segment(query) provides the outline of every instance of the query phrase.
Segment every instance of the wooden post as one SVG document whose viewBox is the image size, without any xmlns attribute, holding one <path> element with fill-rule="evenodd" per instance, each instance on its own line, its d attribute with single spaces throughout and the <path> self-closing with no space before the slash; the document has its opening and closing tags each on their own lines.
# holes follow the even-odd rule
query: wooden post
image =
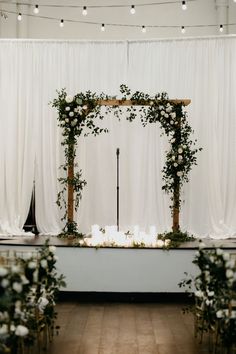
<svg viewBox="0 0 236 354">
<path fill-rule="evenodd" d="M 173 232 L 175 232 L 179 231 L 180 227 L 179 222 L 179 213 L 180 215 L 179 207 L 180 189 L 179 180 L 176 179 L 177 185 L 176 183 L 176 188 L 174 189 L 173 202 L 173 223 L 172 228 Z"/>
<path fill-rule="evenodd" d="M 67 208 L 68 206 L 67 213 L 67 219 L 68 223 L 70 223 L 74 221 L 74 199 L 73 195 L 74 191 L 73 186 L 70 182 L 74 177 L 74 157 L 70 159 L 68 167 L 68 203 Z M 74 145 L 72 143 L 68 148 L 72 154 L 71 156 L 73 156 L 74 149 Z"/>
</svg>

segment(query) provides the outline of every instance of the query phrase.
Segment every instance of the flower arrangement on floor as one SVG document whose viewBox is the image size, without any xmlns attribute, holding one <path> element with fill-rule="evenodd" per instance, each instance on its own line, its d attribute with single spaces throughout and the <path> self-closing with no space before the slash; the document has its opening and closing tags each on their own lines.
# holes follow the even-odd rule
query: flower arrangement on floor
<svg viewBox="0 0 236 354">
<path fill-rule="evenodd" d="M 26 252 L 2 257 L 1 259 L 4 264 L 0 266 L 0 353 L 23 354 L 26 348 L 34 350 L 37 345 L 37 351 L 41 348 L 47 346 L 47 343 L 52 340 L 55 324 L 55 320 L 57 315 L 55 309 L 55 301 L 60 287 L 65 286 L 64 277 L 57 274 L 56 267 L 57 256 L 55 255 L 56 247 L 51 246 L 47 243 L 35 253 Z"/>
<path fill-rule="evenodd" d="M 193 263 L 197 265 L 200 271 L 199 275 L 195 279 L 187 278 L 179 285 L 186 288 L 191 292 L 194 285 L 195 289 L 195 305 L 193 309 L 195 320 L 195 333 L 202 340 L 204 333 L 208 333 L 213 343 L 215 353 L 223 354 L 225 349 L 226 353 L 236 352 L 236 263 L 236 259 L 229 253 L 225 252 L 220 248 L 216 248 L 208 250 L 206 249 L 202 241 Z"/>
</svg>

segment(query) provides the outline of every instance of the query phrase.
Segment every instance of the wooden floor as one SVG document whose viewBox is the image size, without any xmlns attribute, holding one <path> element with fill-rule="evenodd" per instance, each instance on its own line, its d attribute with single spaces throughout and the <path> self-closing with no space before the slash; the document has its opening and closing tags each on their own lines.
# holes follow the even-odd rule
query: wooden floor
<svg viewBox="0 0 236 354">
<path fill-rule="evenodd" d="M 55 336 L 54 340 L 49 349 L 49 354 L 145 354 L 149 353 L 158 354 L 195 354 L 208 353 L 207 349 L 199 346 L 194 338 L 193 331 L 193 319 L 191 314 L 183 314 L 181 309 L 185 306 L 181 304 L 163 304 L 157 303 L 147 304 L 105 303 L 86 303 L 67 302 L 61 303 L 57 306 L 58 316 L 57 322 L 60 327 L 59 335 Z"/>
</svg>

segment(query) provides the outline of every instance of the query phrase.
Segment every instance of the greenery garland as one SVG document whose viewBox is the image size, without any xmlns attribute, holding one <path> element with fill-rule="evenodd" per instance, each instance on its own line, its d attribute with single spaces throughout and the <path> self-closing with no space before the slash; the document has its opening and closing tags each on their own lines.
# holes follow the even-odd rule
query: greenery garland
<svg viewBox="0 0 236 354">
<path fill-rule="evenodd" d="M 91 135 L 96 136 L 103 132 L 107 133 L 108 129 L 99 127 L 95 121 L 96 118 L 103 119 L 104 117 L 101 113 L 101 106 L 97 104 L 101 100 L 110 98 L 104 94 L 98 95 L 90 91 L 78 93 L 74 97 L 67 95 L 65 88 L 60 91 L 57 91 L 58 97 L 52 101 L 52 107 L 56 107 L 58 114 L 58 124 L 62 129 L 62 133 L 63 139 L 61 144 L 64 146 L 65 158 L 65 163 L 59 167 L 66 172 L 70 164 L 73 163 L 76 155 L 76 149 L 78 142 L 78 137 Z M 77 211 L 82 194 L 82 190 L 87 185 L 86 181 L 82 179 L 82 171 L 77 169 L 77 164 L 74 164 L 75 170 L 73 178 L 68 177 L 62 177 L 58 179 L 62 186 L 62 190 L 57 194 L 57 204 L 61 210 L 64 206 L 65 212 L 61 220 L 67 219 L 67 202 L 65 198 L 65 194 L 68 185 L 72 185 L 74 192 L 75 211 Z M 73 221 L 66 223 L 62 235 L 68 235 L 72 234 L 80 236 L 77 230 L 77 223 Z"/>
<path fill-rule="evenodd" d="M 166 135 L 170 144 L 170 148 L 166 153 L 166 161 L 162 170 L 164 183 L 162 189 L 169 194 L 172 202 L 171 210 L 181 207 L 181 198 L 173 198 L 177 187 L 181 188 L 184 182 L 189 182 L 189 172 L 197 162 L 196 154 L 203 149 L 196 147 L 196 141 L 191 137 L 194 132 L 187 120 L 186 112 L 183 111 L 183 103 L 170 102 L 167 93 L 162 93 L 151 96 L 142 92 L 138 91 L 132 94 L 129 88 L 125 85 L 121 85 L 120 90 L 122 97 L 119 104 L 127 100 L 131 100 L 131 105 L 124 109 L 128 116 L 125 118 L 131 122 L 136 118 L 138 113 L 144 127 L 149 123 L 155 123 L 159 122 L 163 131 Z M 108 132 L 108 129 L 97 126 L 95 122 L 95 118 L 103 119 L 105 117 L 101 113 L 101 106 L 98 101 L 111 99 L 112 98 L 104 94 L 98 95 L 89 91 L 83 93 L 79 93 L 73 97 L 67 95 L 66 90 L 62 89 L 61 91 L 57 91 L 58 97 L 52 101 L 52 106 L 56 108 L 58 112 L 58 124 L 62 129 L 62 133 L 63 139 L 62 143 L 65 151 L 65 164 L 60 167 L 65 171 L 74 159 L 76 154 L 77 138 L 82 135 L 85 136 L 91 134 L 95 136 L 104 132 Z M 66 177 L 61 177 L 59 180 L 63 187 L 58 194 L 57 204 L 60 208 L 65 207 L 65 213 L 62 219 L 66 219 L 67 215 L 67 203 L 64 197 L 68 184 L 73 185 L 73 189 L 75 193 L 75 210 L 78 209 L 79 204 L 86 181 L 82 179 L 82 173 L 79 169 L 74 175 L 73 179 Z M 67 223 L 63 231 L 64 235 L 73 234 L 79 235 L 77 229 L 77 225 L 75 221 Z M 111 111 L 120 119 L 124 112 L 119 105 L 110 107 L 106 106 L 105 114 Z"/>
</svg>

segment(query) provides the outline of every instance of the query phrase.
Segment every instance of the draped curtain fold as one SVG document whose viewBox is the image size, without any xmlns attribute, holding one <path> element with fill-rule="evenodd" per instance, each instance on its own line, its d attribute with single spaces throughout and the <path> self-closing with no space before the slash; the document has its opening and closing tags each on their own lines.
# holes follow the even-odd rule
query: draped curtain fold
<svg viewBox="0 0 236 354">
<path fill-rule="evenodd" d="M 20 234 L 28 213 L 34 179 L 36 188 L 36 216 L 38 229 L 44 234 L 57 234 L 64 226 L 60 219 L 62 214 L 56 204 L 57 193 L 60 189 L 57 179 L 61 174 L 58 168 L 63 161 L 63 150 L 61 146 L 61 133 L 56 121 L 56 112 L 48 103 L 56 97 L 56 90 L 65 87 L 70 94 L 88 90 L 119 96 L 119 84 L 126 83 L 133 90 L 139 90 L 152 94 L 166 90 L 170 98 L 190 98 L 192 102 L 187 108 L 190 123 L 194 130 L 198 145 L 204 148 L 198 156 L 198 166 L 194 167 L 190 176 L 190 183 L 185 185 L 183 192 L 184 203 L 181 214 L 181 225 L 183 230 L 187 230 L 200 237 L 210 236 L 215 238 L 236 237 L 236 185 L 234 174 L 236 167 L 236 142 L 235 138 L 236 118 L 236 38 L 232 37 L 173 40 L 98 42 L 14 40 L 0 40 L 0 166 L 1 170 L 0 185 L 0 234 Z M 79 165 L 87 182 L 79 210 L 76 215 L 81 231 L 88 232 L 92 224 L 109 225 L 116 223 L 116 148 L 120 147 L 120 221 L 122 229 L 127 230 L 137 225 L 146 230 L 154 224 L 160 233 L 171 228 L 169 198 L 162 191 L 161 171 L 165 160 L 165 151 L 169 148 L 166 137 L 160 137 L 160 126 L 151 124 L 144 128 L 138 120 L 132 123 L 126 122 L 125 117 L 119 121 L 109 113 L 101 124 L 109 128 L 109 133 L 97 137 L 79 138 L 78 157 Z"/>
</svg>

